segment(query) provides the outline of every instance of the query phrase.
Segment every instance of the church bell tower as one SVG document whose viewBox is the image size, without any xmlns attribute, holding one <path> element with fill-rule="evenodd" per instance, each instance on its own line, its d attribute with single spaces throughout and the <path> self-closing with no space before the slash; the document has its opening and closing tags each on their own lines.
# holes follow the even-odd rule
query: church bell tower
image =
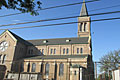
<svg viewBox="0 0 120 80">
<path fill-rule="evenodd" d="M 84 0 L 82 6 L 80 13 L 80 17 L 78 17 L 78 37 L 89 37 L 91 33 L 90 31 L 91 31 L 90 27 L 91 23 L 91 19 L 88 15 L 88 13 L 86 5 L 85 0 Z"/>
</svg>

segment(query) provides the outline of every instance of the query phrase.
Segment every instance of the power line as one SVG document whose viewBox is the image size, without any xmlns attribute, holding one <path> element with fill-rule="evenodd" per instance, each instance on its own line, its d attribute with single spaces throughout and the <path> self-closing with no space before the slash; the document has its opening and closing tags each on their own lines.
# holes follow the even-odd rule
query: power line
<svg viewBox="0 0 120 80">
<path fill-rule="evenodd" d="M 88 21 L 75 22 L 70 22 L 64 23 L 52 24 L 44 25 L 34 26 L 30 26 L 20 27 L 10 28 L 4 29 L 0 29 L 1 30 L 16 29 L 31 28 L 40 27 L 55 26 L 62 25 L 72 24 L 85 22 L 93 22 L 102 21 L 115 20 L 120 19 L 120 17 L 115 17 L 117 18 L 112 18 L 100 19 Z"/>
<path fill-rule="evenodd" d="M 107 9 L 120 6 L 120 5 L 115 5 L 113 6 L 112 6 L 101 8 L 88 11 L 89 12 L 94 11 Z"/>
<path fill-rule="evenodd" d="M 87 11 L 89 12 L 101 10 L 107 9 L 115 7 L 119 7 L 120 5 L 112 5 L 114 6 L 110 6 L 102 8 L 100 8 Z M 75 14 L 79 14 L 77 13 L 70 13 L 72 14 L 61 15 L 63 16 Z"/>
<path fill-rule="evenodd" d="M 64 5 L 54 6 L 46 8 L 40 9 L 41 10 L 37 10 L 35 11 L 46 10 L 55 8 L 59 8 L 62 7 L 75 5 L 82 4 L 84 2 L 80 2 L 76 3 L 68 4 Z M 0 17 L 4 17 L 16 15 L 22 14 L 24 13 L 12 13 L 14 14 L 9 14 L 0 16 Z M 96 1 L 101 1 L 99 0 L 92 0 L 90 1 L 86 1 L 85 3 L 95 2 Z"/>
<path fill-rule="evenodd" d="M 42 9 L 40 10 L 45 10 L 49 9 L 62 7 L 74 5 L 82 4 L 84 2 L 77 2 L 79 3 L 75 3 L 63 5 L 50 7 Z M 90 1 L 86 1 L 85 3 L 93 2 L 97 1 L 101 1 L 99 0 L 92 0 Z"/>
<path fill-rule="evenodd" d="M 114 6 L 110 6 L 102 8 L 100 8 L 87 11 L 89 12 L 101 10 L 108 9 L 116 7 L 120 7 L 120 5 L 112 5 Z M 68 15 L 77 14 L 79 13 L 70 13 L 72 14 L 68 14 Z"/>
<path fill-rule="evenodd" d="M 1 25 L 0 26 L 0 27 L 9 26 L 16 25 L 27 24 L 41 22 L 51 21 L 58 20 L 69 19 L 79 17 L 85 17 L 83 16 L 72 16 L 68 17 L 65 17 L 59 18 L 47 19 L 34 21 L 26 22 L 13 24 Z M 90 14 L 89 16 L 91 16 L 102 15 L 109 14 L 120 13 L 120 11 L 114 11 L 110 12 L 107 12 L 94 14 Z"/>
</svg>

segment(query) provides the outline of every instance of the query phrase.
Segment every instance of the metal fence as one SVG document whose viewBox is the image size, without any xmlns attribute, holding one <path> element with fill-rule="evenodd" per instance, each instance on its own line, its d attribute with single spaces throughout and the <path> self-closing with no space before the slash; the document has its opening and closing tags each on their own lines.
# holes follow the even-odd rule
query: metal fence
<svg viewBox="0 0 120 80">
<path fill-rule="evenodd" d="M 105 65 L 103 66 L 102 62 L 96 62 L 94 64 L 95 67 L 94 66 L 95 80 L 119 80 L 120 79 L 120 66 L 119 65 L 120 65 L 120 63 L 119 62 L 106 62 L 106 66 Z M 110 66 L 110 64 L 114 64 Z M 116 64 L 119 66 L 116 66 Z M 116 69 L 114 67 L 117 67 Z M 116 71 L 119 71 L 116 73 Z M 103 69 L 105 70 L 103 71 Z M 112 68 L 109 67 L 112 67 Z M 102 71 L 101 68 L 102 68 Z M 119 76 L 119 79 L 118 79 Z M 112 69 L 113 68 L 113 69 Z"/>
<path fill-rule="evenodd" d="M 111 71 L 105 72 L 101 72 L 100 70 L 100 66 L 102 66 L 100 62 L 94 62 L 94 72 L 90 72 L 93 70 L 90 70 L 86 69 L 92 66 L 87 66 L 87 68 L 82 67 L 79 65 L 75 65 L 74 68 L 71 68 L 71 63 L 69 62 L 62 62 L 63 64 L 67 64 L 63 66 L 67 68 L 64 68 L 64 71 L 61 75 L 60 72 L 60 68 L 59 66 L 60 62 L 57 63 L 59 63 L 57 68 L 53 67 L 50 67 L 49 70 L 48 74 L 46 74 L 47 70 L 45 69 L 46 67 L 44 64 L 44 68 L 40 67 L 38 66 L 41 66 L 40 61 L 34 61 L 34 63 L 39 63 L 36 65 L 39 65 L 34 67 L 32 64 L 30 68 L 34 68 L 33 67 L 36 69 L 35 71 L 31 69 L 28 70 L 28 62 L 18 61 L 20 62 L 12 62 L 11 64 L 11 61 L 6 61 L 6 63 L 11 65 L 11 67 L 9 71 L 6 65 L 5 67 L 5 64 L 1 64 L 0 67 L 0 80 L 116 80 L 112 78 L 115 77 L 115 73 L 113 76 L 113 70 Z M 87 65 L 88 63 L 86 65 L 86 62 L 79 62 L 79 64 L 81 64 L 83 66 Z M 56 65 L 54 64 L 58 62 L 54 62 L 53 65 L 54 66 Z M 37 70 L 36 68 L 39 68 L 38 67 L 42 69 L 40 70 L 41 69 Z M 48 62 L 43 63 L 45 64 Z M 29 63 L 31 63 L 30 60 Z M 92 69 L 91 67 L 90 69 Z"/>
</svg>

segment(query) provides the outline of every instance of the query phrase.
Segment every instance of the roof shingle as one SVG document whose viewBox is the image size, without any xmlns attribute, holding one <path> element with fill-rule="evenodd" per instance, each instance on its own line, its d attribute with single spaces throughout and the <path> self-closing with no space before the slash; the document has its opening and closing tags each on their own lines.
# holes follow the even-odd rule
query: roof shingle
<svg viewBox="0 0 120 80">
<path fill-rule="evenodd" d="M 42 56 L 38 56 L 26 58 L 24 59 L 62 59 L 75 58 L 85 58 L 89 56 L 87 55 L 44 55 Z"/>
<path fill-rule="evenodd" d="M 57 45 L 70 44 L 88 44 L 88 42 L 89 38 L 87 37 L 78 37 L 80 38 L 76 37 L 77 38 L 64 38 L 50 39 L 45 39 L 31 40 L 26 40 L 36 46 L 41 45 Z M 67 40 L 67 41 L 66 42 L 66 40 Z"/>
</svg>

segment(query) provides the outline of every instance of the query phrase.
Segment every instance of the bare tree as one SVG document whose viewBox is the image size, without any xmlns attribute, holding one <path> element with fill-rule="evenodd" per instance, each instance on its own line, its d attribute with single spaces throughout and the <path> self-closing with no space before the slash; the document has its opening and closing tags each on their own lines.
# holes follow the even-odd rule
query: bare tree
<svg viewBox="0 0 120 80">
<path fill-rule="evenodd" d="M 113 51 L 112 51 L 105 55 L 100 58 L 100 63 L 101 61 L 100 65 L 101 63 L 100 70 L 101 71 L 109 72 L 107 71 L 112 70 L 113 70 L 118 68 L 120 64 L 120 50 L 115 50 Z"/>
</svg>

